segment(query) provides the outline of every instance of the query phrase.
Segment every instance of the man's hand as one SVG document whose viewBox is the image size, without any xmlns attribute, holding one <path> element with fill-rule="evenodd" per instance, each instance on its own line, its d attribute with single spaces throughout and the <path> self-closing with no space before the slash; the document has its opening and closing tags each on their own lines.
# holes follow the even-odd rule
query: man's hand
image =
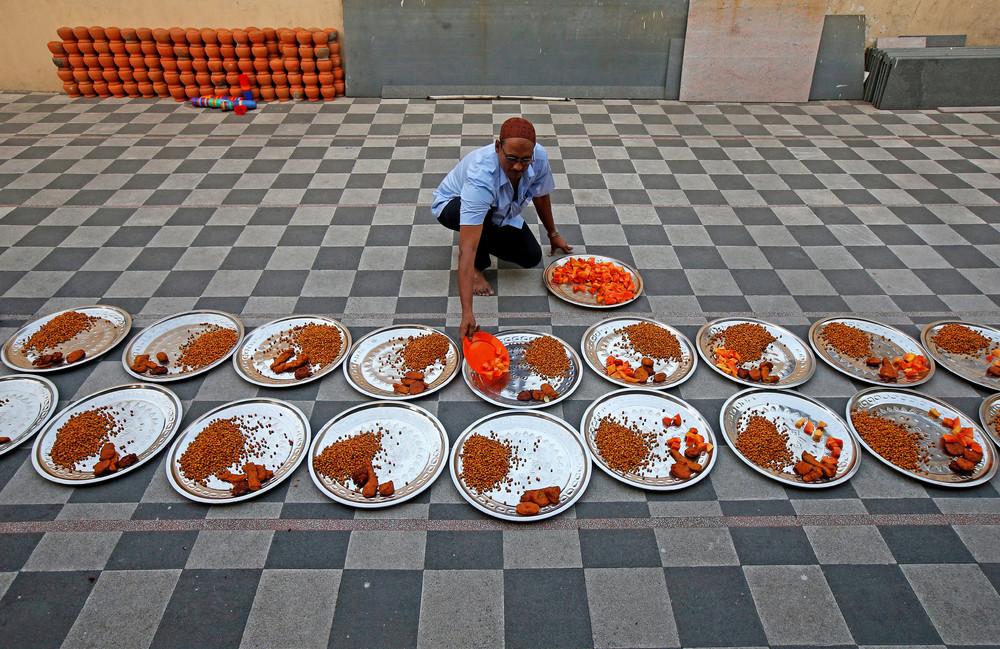
<svg viewBox="0 0 1000 649">
<path fill-rule="evenodd" d="M 549 255 L 551 256 L 555 254 L 558 248 L 567 254 L 572 253 L 573 247 L 567 244 L 563 236 L 557 235 L 550 240 L 551 249 Z"/>
<path fill-rule="evenodd" d="M 474 333 L 480 329 L 476 322 L 475 316 L 471 312 L 463 316 L 459 330 L 460 336 L 460 340 L 463 338 L 467 338 L 471 340 Z"/>
</svg>

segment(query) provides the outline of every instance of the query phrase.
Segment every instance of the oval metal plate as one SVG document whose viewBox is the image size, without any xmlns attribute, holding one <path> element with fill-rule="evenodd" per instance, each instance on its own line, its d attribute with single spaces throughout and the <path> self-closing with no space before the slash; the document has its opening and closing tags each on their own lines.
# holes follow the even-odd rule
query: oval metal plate
<svg viewBox="0 0 1000 649">
<path fill-rule="evenodd" d="M 541 332 L 530 330 L 506 330 L 495 335 L 504 344 L 510 357 L 510 371 L 497 380 L 489 382 L 472 370 L 467 362 L 462 363 L 462 377 L 474 394 L 491 403 L 503 407 L 517 409 L 535 409 L 549 407 L 564 400 L 574 392 L 582 380 L 582 365 L 579 356 L 573 348 L 560 338 Z M 532 341 L 543 336 L 549 336 L 561 343 L 569 360 L 569 377 L 546 378 L 533 374 L 529 368 L 520 365 L 524 355 L 524 347 Z M 546 382 L 553 386 L 559 396 L 548 402 L 532 401 L 517 401 L 517 395 L 524 390 L 537 390 Z"/>
<path fill-rule="evenodd" d="M 992 349 L 1000 347 L 1000 330 L 981 324 L 955 320 L 942 320 L 925 325 L 921 333 L 921 341 L 929 356 L 950 372 L 968 381 L 993 390 L 1000 390 L 1000 377 L 994 377 L 987 374 L 986 370 L 990 363 L 986 358 Z M 959 324 L 967 327 L 994 341 L 990 349 L 981 351 L 977 356 L 971 357 L 945 352 L 934 343 L 933 339 L 942 326 L 947 324 Z"/>
<path fill-rule="evenodd" d="M 595 463 L 610 476 L 626 484 L 648 490 L 667 491 L 681 489 L 695 484 L 708 475 L 716 461 L 718 443 L 711 426 L 698 410 L 682 399 L 669 394 L 651 390 L 633 388 L 612 392 L 598 399 L 587 409 L 581 421 L 580 430 L 584 437 Z M 601 420 L 604 416 L 612 416 L 620 422 L 627 417 L 629 427 L 647 432 L 654 431 L 658 433 L 658 443 L 652 450 L 668 459 L 655 462 L 641 473 L 626 473 L 612 468 L 606 463 L 597 446 L 595 436 Z M 672 437 L 682 437 L 692 427 L 697 428 L 699 433 L 713 446 L 713 450 L 702 454 L 695 460 L 705 469 L 687 480 L 681 480 L 669 474 L 673 463 L 665 442 Z M 661 419 L 681 413 L 683 423 L 680 427 L 665 428 Z"/>
<path fill-rule="evenodd" d="M 751 389 L 742 391 L 731 397 L 724 404 L 720 413 L 720 428 L 734 454 L 755 471 L 780 482 L 798 487 L 815 489 L 832 487 L 850 479 L 860 467 L 861 455 L 851 430 L 835 412 L 823 403 L 794 391 L 779 391 Z M 743 419 L 753 414 L 760 414 L 775 423 L 780 431 L 785 432 L 788 436 L 787 446 L 797 462 L 801 460 L 803 452 L 808 452 L 819 459 L 828 453 L 825 447 L 827 438 L 833 437 L 844 441 L 835 477 L 831 479 L 823 479 L 807 483 L 793 471 L 792 464 L 780 472 L 760 466 L 742 454 L 736 447 L 736 442 Z M 818 442 L 794 424 L 801 418 L 805 418 L 817 423 L 821 421 L 827 423 L 823 437 Z"/>
<path fill-rule="evenodd" d="M 123 353 L 122 362 L 126 372 L 140 380 L 159 383 L 185 379 L 207 372 L 225 362 L 239 346 L 244 334 L 244 327 L 240 320 L 233 315 L 225 312 L 212 310 L 195 310 L 169 316 L 152 324 L 130 340 Z M 181 371 L 176 363 L 180 348 L 192 334 L 196 335 L 207 331 L 206 324 L 236 330 L 237 338 L 232 347 L 216 361 L 206 366 L 190 371 Z M 146 354 L 152 356 L 161 351 L 168 355 L 168 373 L 160 375 L 152 375 L 148 373 L 137 373 L 130 369 L 136 356 Z"/>
<path fill-rule="evenodd" d="M 641 323 L 648 323 L 666 330 L 675 336 L 679 344 L 682 356 L 680 360 L 672 359 L 665 361 L 655 359 L 654 372 L 663 372 L 668 376 L 664 381 L 654 382 L 651 378 L 646 383 L 638 384 L 641 388 L 665 389 L 678 386 L 692 376 L 698 364 L 698 356 L 692 343 L 677 329 L 652 319 L 635 316 L 621 316 L 604 320 L 590 327 L 584 334 L 581 341 L 582 356 L 590 368 L 607 381 L 626 387 L 637 387 L 637 385 L 609 375 L 606 371 L 606 364 L 609 356 L 628 361 L 633 368 L 639 367 L 642 357 L 629 343 L 626 334 L 616 332 L 626 326 Z"/>
<path fill-rule="evenodd" d="M 320 315 L 300 315 L 274 320 L 259 327 L 246 336 L 233 358 L 234 367 L 238 375 L 245 380 L 258 386 L 278 388 L 304 384 L 318 379 L 335 370 L 346 356 L 352 345 L 350 333 L 344 325 L 335 319 Z M 313 374 L 305 379 L 295 379 L 290 372 L 279 374 L 271 370 L 270 366 L 280 352 L 288 348 L 286 344 L 279 344 L 279 338 L 294 328 L 308 324 L 324 325 L 335 327 L 341 336 L 340 349 L 334 360 L 320 367 L 313 364 Z"/>
<path fill-rule="evenodd" d="M 1000 424 L 1000 393 L 997 393 L 984 400 L 980 407 L 979 412 L 980 422 L 984 430 L 998 447 L 1000 447 L 1000 430 L 997 429 Z"/>
<path fill-rule="evenodd" d="M 543 282 L 550 292 L 557 297 L 572 304 L 595 309 L 609 309 L 624 306 L 636 300 L 641 294 L 643 290 L 643 281 L 637 270 L 626 264 L 616 259 L 599 255 L 578 254 L 564 256 L 554 260 L 548 264 L 543 273 Z M 598 263 L 612 263 L 621 267 L 629 273 L 636 288 L 633 298 L 623 302 L 612 305 L 605 305 L 597 302 L 595 296 L 585 291 L 573 293 L 573 284 L 558 284 L 553 281 L 553 275 L 556 268 L 574 259 L 592 259 Z"/>
<path fill-rule="evenodd" d="M 0 437 L 9 437 L 10 441 L 0 445 L 0 456 L 14 449 L 41 429 L 53 414 L 58 401 L 58 389 L 51 381 L 41 376 L 19 375 L 0 376 Z"/>
<path fill-rule="evenodd" d="M 23 326 L 4 344 L 0 357 L 5 365 L 16 371 L 22 371 L 36 373 L 46 373 L 73 368 L 93 360 L 108 352 L 126 337 L 131 327 L 131 317 L 125 310 L 109 305 L 93 305 L 63 310 L 37 319 Z M 82 348 L 86 353 L 85 358 L 75 363 L 40 369 L 31 364 L 37 355 L 27 355 L 22 348 L 28 338 L 57 316 L 73 311 L 100 318 L 90 329 L 65 342 L 51 348 L 47 353 L 59 351 L 65 355 Z"/>
<path fill-rule="evenodd" d="M 491 414 L 471 424 L 457 439 L 451 452 L 449 468 L 453 482 L 464 499 L 477 509 L 493 517 L 514 522 L 532 522 L 555 516 L 572 506 L 583 494 L 591 478 L 591 456 L 579 433 L 566 422 L 547 413 L 536 411 L 506 411 Z M 479 493 L 466 485 L 460 478 L 462 467 L 460 455 L 466 440 L 473 434 L 488 436 L 491 432 L 500 440 L 507 440 L 517 447 L 519 456 L 524 460 L 519 467 L 511 467 L 509 475 L 515 483 L 509 494 L 503 486 L 490 492 Z M 559 504 L 546 506 L 536 516 L 520 516 L 515 511 L 524 489 L 560 485 L 561 495 Z"/>
<path fill-rule="evenodd" d="M 877 459 L 896 471 L 924 482 L 944 487 L 971 487 L 990 480 L 997 471 L 997 456 L 993 441 L 972 418 L 944 401 L 917 391 L 872 387 L 855 394 L 848 402 L 846 410 L 848 423 L 860 444 Z M 856 409 L 874 411 L 879 415 L 907 425 L 918 430 L 926 435 L 924 445 L 931 457 L 926 470 L 910 471 L 893 464 L 871 449 L 851 424 L 850 413 Z M 941 434 L 949 431 L 942 426 L 941 419 L 934 419 L 928 413 L 931 408 L 937 409 L 942 417 L 953 418 L 958 416 L 973 429 L 973 439 L 983 447 L 984 457 L 971 476 L 963 476 L 953 472 L 947 467 L 952 458 L 946 455 L 940 447 Z"/>
<path fill-rule="evenodd" d="M 102 482 L 117 478 L 134 470 L 147 462 L 168 444 L 178 429 L 183 412 L 180 399 L 170 390 L 157 385 L 128 384 L 105 389 L 73 403 L 53 417 L 35 440 L 31 454 L 32 464 L 41 477 L 60 484 L 77 486 Z M 123 425 L 123 430 L 109 438 L 119 452 L 136 453 L 139 461 L 114 473 L 94 477 L 93 468 L 98 461 L 97 454 L 80 463 L 89 468 L 85 469 L 68 470 L 55 464 L 51 459 L 51 451 L 60 428 L 74 415 L 98 407 L 113 408 L 115 420 Z"/>
<path fill-rule="evenodd" d="M 897 328 L 864 318 L 835 316 L 822 319 L 813 324 L 809 332 L 809 341 L 819 358 L 836 370 L 858 380 L 876 385 L 894 385 L 910 387 L 926 383 L 934 374 L 936 367 L 933 357 L 928 358 L 929 371 L 921 376 L 911 379 L 901 375 L 897 380 L 885 381 L 879 378 L 879 368 L 868 366 L 865 359 L 856 359 L 842 354 L 821 338 L 822 328 L 833 321 L 854 327 L 872 335 L 871 356 L 892 358 L 909 353 L 922 355 L 926 352 L 915 339 Z"/>
<path fill-rule="evenodd" d="M 415 497 L 429 487 L 439 476 L 447 463 L 449 444 L 447 433 L 441 422 L 428 411 L 414 404 L 384 401 L 364 404 L 344 411 L 328 422 L 316 435 L 310 450 L 309 472 L 314 483 L 325 495 L 342 504 L 362 508 L 380 508 L 395 505 Z M 384 452 L 376 456 L 374 464 L 380 465 L 376 472 L 380 483 L 394 482 L 394 494 L 390 496 L 377 495 L 373 498 L 365 498 L 350 482 L 345 486 L 316 471 L 313 461 L 322 451 L 333 443 L 351 436 L 378 428 L 383 428 L 382 444 Z"/>
<path fill-rule="evenodd" d="M 166 463 L 167 478 L 172 487 L 181 495 L 193 501 L 210 504 L 226 504 L 252 499 L 274 488 L 290 476 L 304 458 L 310 442 L 310 429 L 308 418 L 294 405 L 276 399 L 264 398 L 252 398 L 222 405 L 206 413 L 190 424 L 178 437 L 170 449 Z M 268 469 L 274 472 L 274 476 L 257 491 L 234 497 L 230 491 L 230 484 L 210 475 L 204 486 L 187 478 L 181 472 L 179 462 L 180 458 L 200 432 L 215 420 L 242 417 L 247 421 L 259 422 L 262 426 L 251 434 L 256 442 L 268 444 L 270 452 L 262 452 L 251 456 L 246 461 L 264 465 Z M 242 472 L 241 468 L 234 465 L 229 468 L 235 472 Z"/>
<path fill-rule="evenodd" d="M 744 385 L 756 388 L 791 388 L 807 382 L 814 374 L 816 367 L 815 357 L 810 347 L 797 336 L 785 328 L 765 321 L 749 318 L 721 318 L 703 325 L 697 333 L 696 344 L 699 353 L 708 367 L 731 380 Z M 724 372 L 716 366 L 712 357 L 714 348 L 719 347 L 711 339 L 713 335 L 720 333 L 730 326 L 744 323 L 755 323 L 764 327 L 777 339 L 768 346 L 760 360 L 753 363 L 769 361 L 774 364 L 771 374 L 776 374 L 780 377 L 777 382 L 768 384 L 756 381 L 742 379 Z"/>
<path fill-rule="evenodd" d="M 438 391 L 450 382 L 457 375 L 460 359 L 458 348 L 452 339 L 442 332 L 432 327 L 421 325 L 393 325 L 372 332 L 358 340 L 343 367 L 345 377 L 350 385 L 361 393 L 378 399 L 399 400 L 415 399 Z M 404 373 L 391 365 L 388 359 L 401 351 L 407 337 L 434 334 L 440 334 L 448 338 L 449 348 L 444 364 L 431 365 L 424 371 L 426 388 L 421 394 L 413 395 L 395 392 L 392 386 L 401 379 Z"/>
</svg>

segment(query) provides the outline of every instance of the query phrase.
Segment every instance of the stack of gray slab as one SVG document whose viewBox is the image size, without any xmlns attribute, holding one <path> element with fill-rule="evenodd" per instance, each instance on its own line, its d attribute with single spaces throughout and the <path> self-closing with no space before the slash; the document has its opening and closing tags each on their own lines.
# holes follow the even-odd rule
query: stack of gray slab
<svg viewBox="0 0 1000 649">
<path fill-rule="evenodd" d="M 884 49 L 876 47 L 866 51 L 865 67 L 869 74 L 865 82 L 863 98 L 879 109 L 934 109 L 944 107 L 1000 106 L 1000 47 L 927 47 Z"/>
</svg>

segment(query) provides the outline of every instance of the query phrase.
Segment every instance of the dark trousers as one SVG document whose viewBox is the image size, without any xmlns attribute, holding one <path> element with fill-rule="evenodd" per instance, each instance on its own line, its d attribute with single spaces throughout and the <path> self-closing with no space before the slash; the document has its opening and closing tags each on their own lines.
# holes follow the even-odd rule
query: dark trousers
<svg viewBox="0 0 1000 649">
<path fill-rule="evenodd" d="M 475 269 L 482 271 L 491 265 L 490 255 L 526 268 L 537 266 L 541 262 L 542 252 L 538 242 L 526 223 L 520 228 L 509 226 L 496 226 L 492 220 L 492 209 L 485 218 L 475 260 Z M 460 220 L 461 198 L 456 197 L 446 205 L 438 219 L 441 224 L 454 231 L 460 231 Z"/>
</svg>

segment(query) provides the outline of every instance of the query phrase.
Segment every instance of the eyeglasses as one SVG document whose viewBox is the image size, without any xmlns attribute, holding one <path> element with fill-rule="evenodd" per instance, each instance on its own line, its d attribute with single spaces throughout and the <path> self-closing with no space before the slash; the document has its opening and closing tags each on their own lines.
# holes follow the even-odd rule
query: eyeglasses
<svg viewBox="0 0 1000 649">
<path fill-rule="evenodd" d="M 520 163 L 524 166 L 530 165 L 533 161 L 533 157 L 529 156 L 530 157 L 521 158 L 507 154 L 503 147 L 502 141 L 499 144 L 502 155 L 503 154 L 504 158 L 508 164 L 514 165 Z"/>
</svg>

